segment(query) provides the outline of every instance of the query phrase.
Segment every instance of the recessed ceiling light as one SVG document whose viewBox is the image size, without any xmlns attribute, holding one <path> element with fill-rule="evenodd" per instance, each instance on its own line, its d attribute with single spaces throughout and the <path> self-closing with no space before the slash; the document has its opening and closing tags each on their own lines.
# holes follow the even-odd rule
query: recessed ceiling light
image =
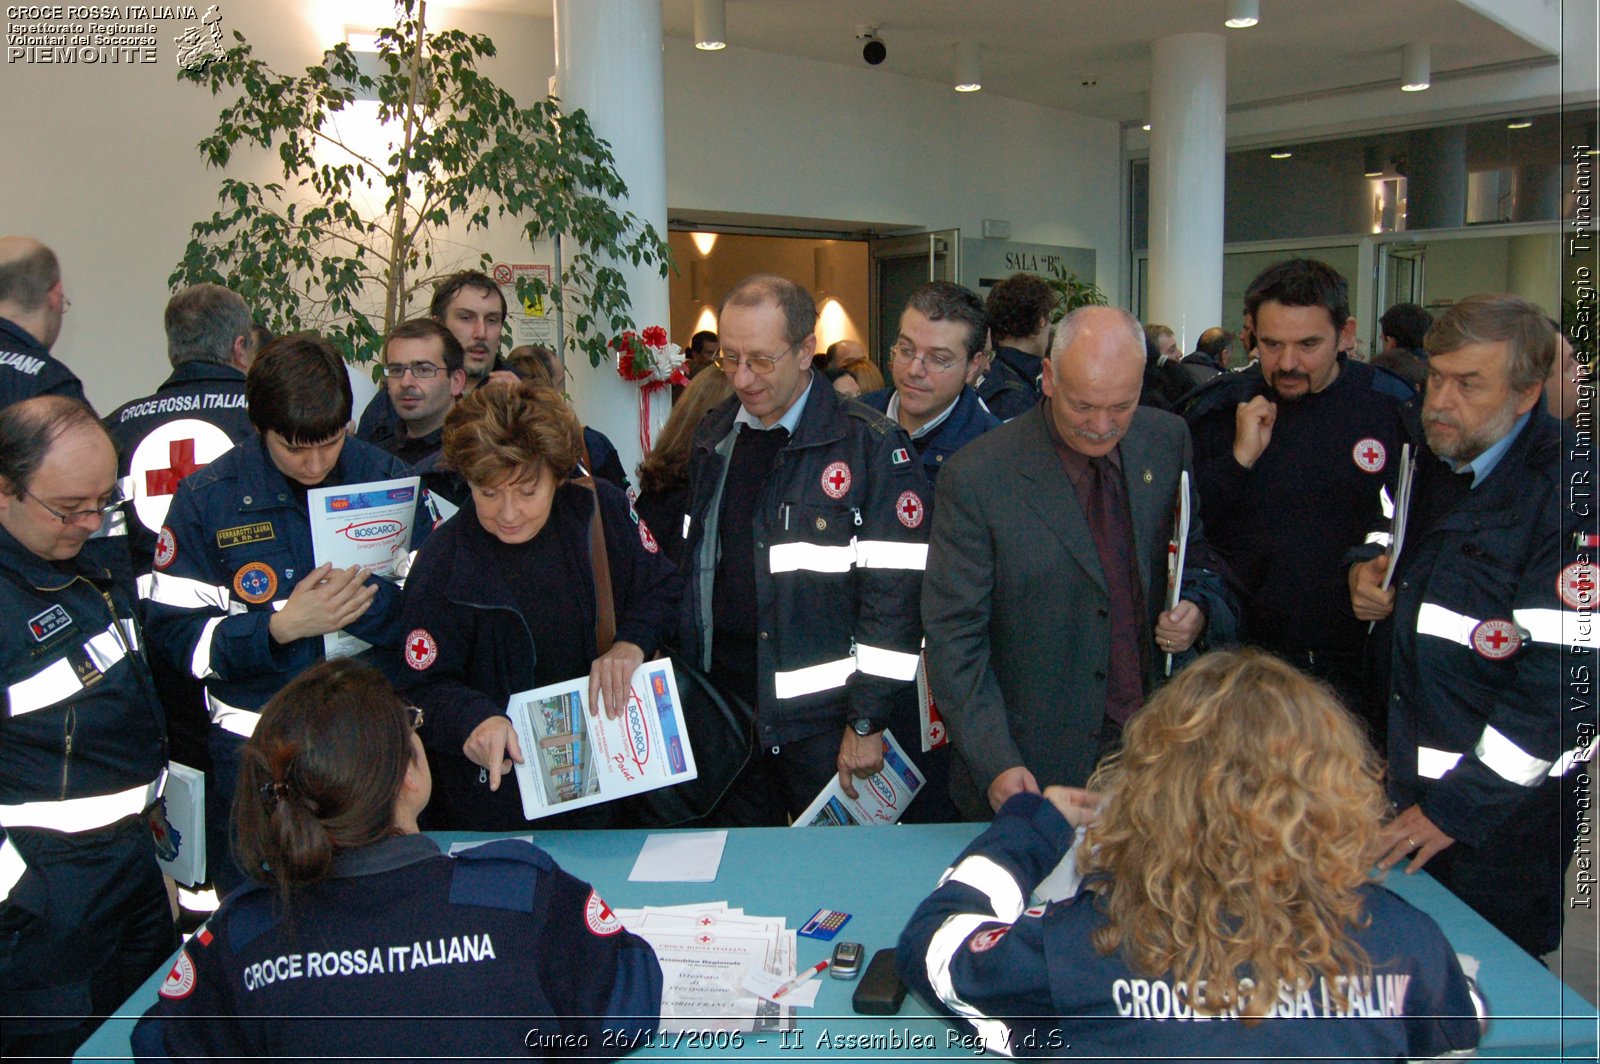
<svg viewBox="0 0 1600 1064">
<path fill-rule="evenodd" d="M 1228 0 L 1224 25 L 1229 28 L 1248 28 L 1257 25 L 1259 21 L 1259 0 Z"/>
<path fill-rule="evenodd" d="M 1141 128 L 1143 131 L 1148 132 L 1152 129 L 1151 123 L 1147 122 L 1142 124 Z"/>
<path fill-rule="evenodd" d="M 1518 130 L 1532 127 L 1533 122 L 1531 118 L 1522 118 L 1518 117 L 1508 121 L 1507 128 L 1511 130 Z"/>
<path fill-rule="evenodd" d="M 1270 158 L 1277 160 L 1287 159 L 1292 157 L 1292 152 L 1283 148 L 1273 149 L 1270 153 Z"/>
</svg>

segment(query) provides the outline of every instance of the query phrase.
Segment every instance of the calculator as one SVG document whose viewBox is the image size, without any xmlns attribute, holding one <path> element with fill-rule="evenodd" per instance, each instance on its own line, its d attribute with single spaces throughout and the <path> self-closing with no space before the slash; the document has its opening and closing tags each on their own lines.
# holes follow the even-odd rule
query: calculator
<svg viewBox="0 0 1600 1064">
<path fill-rule="evenodd" d="M 798 935 L 824 941 L 832 941 L 851 918 L 851 914 L 822 907 L 813 914 L 798 931 Z"/>
</svg>

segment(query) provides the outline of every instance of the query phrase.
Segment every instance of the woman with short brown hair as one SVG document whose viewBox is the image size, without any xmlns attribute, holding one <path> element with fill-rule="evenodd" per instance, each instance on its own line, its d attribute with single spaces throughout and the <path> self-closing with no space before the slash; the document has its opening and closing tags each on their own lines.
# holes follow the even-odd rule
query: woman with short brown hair
<svg viewBox="0 0 1600 1064">
<path fill-rule="evenodd" d="M 558 391 L 525 383 L 484 385 L 456 405 L 446 422 L 442 461 L 466 480 L 471 492 L 460 511 L 436 530 L 411 569 L 406 592 L 403 688 L 429 713 L 423 733 L 442 801 L 430 825 L 468 830 L 516 830 L 526 824 L 512 767 L 532 751 L 522 751 L 505 711 L 512 694 L 588 674 L 591 708 L 602 703 L 613 717 L 626 704 L 633 673 L 657 648 L 676 620 L 681 581 L 621 492 L 601 479 L 591 486 L 566 476 L 579 462 L 579 424 Z M 615 622 L 614 642 L 603 653 L 599 645 L 594 522 L 603 536 Z M 541 827 L 604 827 L 609 823 L 606 805 L 540 820 Z"/>
</svg>

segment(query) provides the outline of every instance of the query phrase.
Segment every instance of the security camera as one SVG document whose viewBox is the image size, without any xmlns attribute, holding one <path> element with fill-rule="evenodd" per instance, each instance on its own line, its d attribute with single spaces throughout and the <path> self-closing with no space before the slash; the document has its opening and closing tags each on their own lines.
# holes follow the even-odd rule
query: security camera
<svg viewBox="0 0 1600 1064">
<path fill-rule="evenodd" d="M 870 65 L 879 65 L 884 61 L 887 55 L 886 47 L 879 37 L 876 26 L 858 25 L 855 29 L 855 38 L 865 42 L 862 51 L 863 60 Z"/>
</svg>

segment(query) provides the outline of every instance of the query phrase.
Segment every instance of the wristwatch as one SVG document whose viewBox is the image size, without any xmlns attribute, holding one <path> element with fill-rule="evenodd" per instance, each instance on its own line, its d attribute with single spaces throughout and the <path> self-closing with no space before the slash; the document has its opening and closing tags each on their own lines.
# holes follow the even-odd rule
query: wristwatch
<svg viewBox="0 0 1600 1064">
<path fill-rule="evenodd" d="M 865 737 L 881 730 L 881 726 L 867 718 L 859 718 L 849 722 L 849 726 L 857 736 Z"/>
</svg>

